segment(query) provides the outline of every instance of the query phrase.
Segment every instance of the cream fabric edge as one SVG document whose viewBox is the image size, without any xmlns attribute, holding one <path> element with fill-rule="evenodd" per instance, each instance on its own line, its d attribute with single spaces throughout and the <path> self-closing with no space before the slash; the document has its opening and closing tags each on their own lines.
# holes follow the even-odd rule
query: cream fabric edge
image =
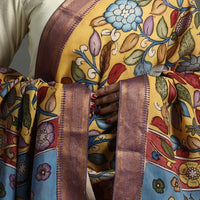
<svg viewBox="0 0 200 200">
<path fill-rule="evenodd" d="M 96 200 L 92 187 L 90 179 L 88 173 L 87 174 L 87 179 L 86 188 L 86 192 L 87 200 Z"/>
<path fill-rule="evenodd" d="M 30 66 L 22 66 L 25 67 L 29 67 L 29 75 L 32 79 L 34 77 L 36 60 L 37 59 L 37 55 L 40 39 L 45 26 L 52 15 L 55 11 L 65 0 L 0 0 L 0 28 L 1 32 L 0 37 L 0 66 L 5 67 L 9 67 L 9 66 L 25 35 L 28 34 L 28 46 L 30 57 Z"/>
<path fill-rule="evenodd" d="M 28 35 L 28 46 L 30 57 L 30 59 L 29 76 L 33 78 L 35 74 L 35 68 L 38 50 L 39 44 L 41 37 L 43 31 L 47 23 L 52 15 L 56 10 L 64 1 L 65 0 L 26 0 L 26 2 L 24 6 L 25 12 L 27 16 L 28 20 L 28 30 L 29 28 Z"/>
</svg>

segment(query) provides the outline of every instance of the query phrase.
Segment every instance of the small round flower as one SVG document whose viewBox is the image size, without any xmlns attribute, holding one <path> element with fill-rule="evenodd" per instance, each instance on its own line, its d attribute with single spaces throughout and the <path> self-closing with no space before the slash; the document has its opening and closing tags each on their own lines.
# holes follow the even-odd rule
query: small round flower
<svg viewBox="0 0 200 200">
<path fill-rule="evenodd" d="M 173 187 L 175 192 L 180 192 L 180 184 L 179 180 L 175 177 L 173 177 L 172 181 L 171 179 L 171 184 Z"/>
<path fill-rule="evenodd" d="M 48 179 L 51 174 L 51 167 L 48 163 L 44 163 L 44 164 L 39 165 L 37 169 L 36 179 L 39 181 L 44 181 Z"/>
<path fill-rule="evenodd" d="M 189 162 L 182 164 L 179 168 L 179 175 L 180 179 L 182 182 L 190 187 L 194 188 L 195 187 L 199 187 L 200 183 L 200 165 L 196 162 Z"/>
<path fill-rule="evenodd" d="M 152 183 L 153 189 L 158 193 L 164 193 L 165 184 L 164 183 L 162 179 L 154 179 Z"/>
<path fill-rule="evenodd" d="M 38 127 L 36 139 L 36 148 L 38 151 L 42 151 L 46 149 L 53 143 L 54 139 L 54 128 L 53 124 L 48 122 L 45 122 L 43 123 Z"/>
<path fill-rule="evenodd" d="M 139 6 L 135 1 L 125 0 L 117 0 L 117 1 L 109 6 L 104 14 L 104 16 L 107 22 L 111 24 L 114 28 L 118 30 L 121 29 L 125 32 L 127 32 L 131 30 L 135 30 L 137 29 L 137 25 L 142 22 L 142 18 L 141 17 L 143 13 L 142 9 Z"/>
<path fill-rule="evenodd" d="M 15 184 L 16 178 L 15 174 L 11 174 L 9 177 L 10 183 L 11 188 L 14 189 L 15 189 Z"/>
</svg>

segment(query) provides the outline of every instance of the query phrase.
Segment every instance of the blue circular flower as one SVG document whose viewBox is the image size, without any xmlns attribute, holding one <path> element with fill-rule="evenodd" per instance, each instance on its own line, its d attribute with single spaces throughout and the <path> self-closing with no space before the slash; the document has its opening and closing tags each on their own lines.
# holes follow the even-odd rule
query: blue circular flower
<svg viewBox="0 0 200 200">
<path fill-rule="evenodd" d="M 111 24 L 112 24 L 112 26 L 118 30 L 121 29 L 125 32 L 127 32 L 133 29 L 134 30 L 138 29 L 137 28 L 137 25 L 142 22 L 142 18 L 141 17 L 143 13 L 142 9 L 139 6 L 135 1 L 125 0 L 117 0 L 117 1 L 109 6 L 104 14 L 104 16 L 107 22 Z"/>
</svg>

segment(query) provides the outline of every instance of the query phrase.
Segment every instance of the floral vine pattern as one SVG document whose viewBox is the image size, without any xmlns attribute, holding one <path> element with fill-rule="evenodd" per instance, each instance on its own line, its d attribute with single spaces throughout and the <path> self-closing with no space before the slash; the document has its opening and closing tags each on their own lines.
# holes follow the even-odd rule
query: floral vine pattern
<svg viewBox="0 0 200 200">
<path fill-rule="evenodd" d="M 29 189 L 27 186 L 31 185 L 30 171 L 32 168 L 33 156 L 41 156 L 45 153 L 47 154 L 56 148 L 57 142 L 57 127 L 54 125 L 57 124 L 58 118 L 57 112 L 55 112 L 57 104 L 57 99 L 55 95 L 56 89 L 53 82 L 48 84 L 41 80 L 33 80 L 22 76 L 14 70 L 10 69 L 0 68 L 1 78 L 2 76 L 0 87 L 0 99 L 1 103 L 0 110 L 0 120 L 2 125 L 0 129 L 0 164 L 1 168 L 0 179 L 1 179 L 0 186 L 0 198 L 5 199 L 11 199 L 17 197 L 12 195 L 16 193 L 18 199 L 29 199 L 29 197 L 25 197 L 24 194 L 28 194 L 27 190 Z M 44 163 L 37 166 L 35 178 L 38 182 L 43 182 L 51 177 L 51 163 Z M 37 128 L 35 144 L 35 150 L 34 152 L 31 140 L 32 136 L 32 130 Z M 15 189 L 19 187 L 26 193 L 22 194 L 17 194 Z M 7 174 L 8 181 L 4 182 L 1 178 L 3 173 Z M 37 112 L 38 119 L 40 122 L 38 125 L 33 123 Z M 23 110 L 21 109 L 23 104 Z"/>
<path fill-rule="evenodd" d="M 71 77 L 63 77 L 63 82 L 68 83 L 74 82 L 84 84 L 93 91 L 98 88 L 115 83 L 123 79 L 145 74 L 157 77 L 151 81 L 151 85 L 155 85 L 155 92 L 150 106 L 155 112 L 150 114 L 150 120 L 147 137 L 146 160 L 144 179 L 144 188 L 147 184 L 155 198 L 159 199 L 166 194 L 165 199 L 171 200 L 178 199 L 197 199 L 199 195 L 195 192 L 200 189 L 200 162 L 195 159 L 200 150 L 200 81 L 199 77 L 200 61 L 197 39 L 199 39 L 200 14 L 192 0 L 112 0 L 104 11 L 91 19 L 88 25 L 92 31 L 87 40 L 74 50 L 74 56 L 71 65 Z M 29 169 L 31 165 L 32 154 L 36 158 L 45 154 L 49 159 L 57 144 L 57 138 L 58 128 L 56 124 L 58 117 L 56 108 L 59 104 L 56 94 L 55 83 L 45 83 L 41 80 L 34 80 L 23 77 L 13 70 L 0 68 L 0 72 L 4 77 L 0 82 L 0 119 L 5 126 L 0 128 L 0 157 L 6 165 L 17 169 L 16 175 L 10 170 L 8 184 L 0 181 L 0 198 L 4 198 L 12 190 L 16 187 L 22 187 L 26 190 L 26 185 L 30 185 Z M 106 116 L 98 116 L 93 112 L 90 119 L 90 128 L 95 123 L 96 127 L 89 130 L 88 153 L 88 160 L 95 170 L 89 169 L 89 174 L 93 183 L 111 179 L 115 174 L 115 165 L 116 129 L 105 123 Z M 33 181 L 41 185 L 53 180 L 53 164 L 49 162 L 36 163 L 33 168 Z M 37 131 L 35 136 L 31 135 L 31 131 L 35 126 L 33 113 L 37 113 Z M 30 143 L 31 137 L 37 138 L 34 152 Z M 32 190 L 31 199 L 36 198 L 37 193 Z M 148 171 L 154 172 L 155 177 L 149 177 Z M 145 200 L 145 187 L 142 193 Z M 18 199 L 24 199 L 17 193 Z M 19 109 L 23 103 L 24 110 Z M 106 146 L 106 154 L 102 149 Z M 7 171 L 2 167 L 2 172 Z M 190 156 L 190 161 L 186 159 Z M 16 133 L 21 132 L 20 136 Z"/>
</svg>

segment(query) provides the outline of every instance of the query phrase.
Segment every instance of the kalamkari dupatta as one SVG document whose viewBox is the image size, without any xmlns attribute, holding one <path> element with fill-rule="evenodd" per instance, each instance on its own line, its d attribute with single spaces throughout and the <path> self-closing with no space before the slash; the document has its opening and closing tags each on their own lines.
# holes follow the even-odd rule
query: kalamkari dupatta
<svg viewBox="0 0 200 200">
<path fill-rule="evenodd" d="M 145 140 L 147 119 L 148 99 L 148 81 L 146 77 L 144 78 L 138 78 L 131 81 L 123 81 L 120 99 L 121 105 L 119 118 L 118 133 L 123 133 L 118 135 L 117 160 L 118 161 L 117 168 L 117 177 L 116 175 L 113 199 L 132 199 L 133 195 L 138 200 L 141 196 L 141 192 L 143 175 L 145 152 Z M 85 0 L 81 1 L 70 1 L 72 2 L 65 1 L 58 9 L 50 19 L 43 32 L 40 44 L 36 68 L 36 77 L 45 79 L 46 81 L 55 80 L 59 63 L 59 59 L 68 39 L 71 35 L 73 31 L 87 12 L 99 1 L 95 0 L 91 1 Z M 129 181 L 127 181 L 127 173 L 135 162 L 139 162 L 139 163 L 129 176 Z M 136 123 L 137 125 L 130 126 L 131 122 L 133 118 L 138 120 Z M 143 102 L 139 106 L 135 106 L 138 98 Z M 132 133 L 132 128 L 139 127 L 133 135 Z M 127 112 L 131 109 L 133 108 L 134 112 Z M 131 141 L 128 147 L 126 141 Z M 128 148 L 129 155 L 125 155 L 127 151 Z M 133 82 L 137 87 L 132 87 Z M 126 159 L 132 156 L 132 160 Z M 142 152 L 139 156 L 137 152 Z M 142 91 L 137 89 L 142 88 Z M 141 138 L 141 131 L 143 135 Z M 125 131 L 127 134 L 123 134 Z M 128 140 L 127 137 L 131 137 Z M 139 97 L 135 98 L 135 96 Z"/>
<path fill-rule="evenodd" d="M 101 87 L 105 84 L 112 84 L 121 79 L 131 78 L 135 75 L 139 77 L 121 82 L 120 101 L 118 125 L 116 144 L 116 156 L 111 160 L 115 162 L 115 177 L 112 197 L 106 198 L 115 200 L 124 199 L 130 200 L 135 199 L 147 200 L 152 199 L 156 200 L 165 199 L 169 200 L 184 199 L 198 199 L 200 184 L 200 164 L 198 152 L 200 148 L 199 127 L 200 120 L 199 115 L 199 73 L 194 71 L 199 69 L 199 36 L 198 32 L 200 23 L 198 10 L 193 1 L 167 1 L 163 0 L 143 1 L 114 0 L 110 2 L 106 1 L 81 1 L 75 0 L 73 1 L 65 1 L 50 19 L 43 33 L 40 44 L 36 69 L 36 77 L 40 77 L 47 81 L 55 80 L 69 83 L 73 82 L 82 83 L 86 75 L 84 62 L 93 67 L 92 72 L 89 68 L 87 76 L 91 79 L 96 72 L 100 77 L 97 87 Z M 138 15 L 136 24 L 137 28 L 132 28 L 129 36 L 128 24 L 121 28 L 116 16 L 124 4 L 129 4 L 136 9 Z M 87 34 L 89 39 L 88 44 L 83 43 L 73 44 L 78 49 L 73 49 L 73 55 L 72 64 L 62 66 L 63 58 L 70 61 L 70 57 L 64 57 L 66 51 L 71 48 L 70 38 L 77 37 L 77 42 Z M 97 166 L 104 164 L 108 158 L 103 155 L 98 156 L 94 153 L 88 155 L 89 165 L 93 160 Z M 100 181 L 113 176 L 113 171 L 108 173 L 101 172 L 102 177 L 97 174 L 90 173 L 92 182 L 94 176 L 99 177 L 95 180 Z M 96 12 L 100 3 L 99 9 L 102 16 L 98 13 L 89 19 L 86 25 L 81 24 L 94 8 Z M 95 62 L 91 63 L 86 53 L 88 45 L 91 56 L 101 70 L 102 74 L 96 69 Z M 76 34 L 87 30 L 75 31 L 81 27 L 87 27 L 88 31 L 81 35 Z M 88 87 L 93 90 L 92 82 L 85 82 Z M 103 199 L 100 192 L 95 198 Z M 118 12 L 111 12 L 119 6 Z M 142 75 L 148 73 L 157 77 Z M 93 134 L 97 130 L 93 130 L 88 132 Z M 107 194 L 112 190 L 107 188 Z M 95 134 L 91 138 L 98 138 Z M 98 123 L 102 125 L 102 121 L 97 121 Z M 121 49 L 116 48 L 121 44 Z M 67 72 L 72 71 L 72 76 Z M 132 54 L 128 53 L 131 48 Z M 152 47 L 157 47 L 155 51 Z M 131 6 L 127 5 L 127 9 Z M 111 14 L 113 18 L 109 18 Z"/>
<path fill-rule="evenodd" d="M 107 18 L 108 23 L 100 16 L 91 20 L 90 26 L 92 30 L 99 26 L 112 28 L 108 17 L 112 9 L 127 2 L 136 9 L 138 16 L 137 20 L 138 32 L 130 35 L 135 37 L 134 41 L 139 45 L 134 48 L 143 48 L 147 43 L 137 43 L 138 33 L 144 31 L 141 37 L 152 41 L 152 45 L 158 45 L 157 55 L 145 62 L 147 53 L 137 49 L 137 53 L 144 52 L 142 60 L 126 59 L 129 64 L 134 61 L 140 67 L 149 67 L 151 61 L 164 63 L 167 70 L 162 71 L 164 65 L 159 65 L 154 72 L 157 77 L 143 75 L 121 82 L 118 128 L 116 140 L 116 154 L 110 161 L 115 161 L 115 175 L 112 166 L 111 171 L 96 173 L 89 168 L 90 178 L 93 181 L 107 180 L 107 178 L 115 176 L 113 190 L 105 185 L 106 193 L 114 192 L 112 197 L 104 199 L 120 200 L 125 199 L 160 200 L 199 199 L 200 183 L 200 163 L 199 159 L 200 139 L 199 135 L 200 113 L 199 109 L 200 83 L 199 72 L 194 72 L 190 69 L 199 69 L 198 32 L 200 22 L 198 10 L 193 2 L 183 1 L 147 1 L 136 1 L 118 0 L 110 2 L 106 1 L 65 1 L 54 14 L 46 26 L 41 39 L 38 56 L 36 71 L 37 78 L 42 78 L 46 81 L 61 80 L 58 76 L 62 71 L 59 67 L 64 52 L 72 35 L 83 21 L 85 16 L 92 10 L 98 11 L 96 6 L 99 2 L 109 7 L 105 12 L 104 18 Z M 113 151 L 115 144 L 107 133 L 99 134 L 97 130 L 88 130 L 89 124 L 89 90 L 80 84 L 64 84 L 52 82 L 47 83 L 40 79 L 33 80 L 23 77 L 11 70 L 1 69 L 1 144 L 0 198 L 5 199 L 86 199 L 86 169 L 88 163 L 93 161 L 97 167 L 106 163 L 109 158 L 104 155 L 91 152 L 90 142 L 107 142 L 109 148 Z M 95 59 L 102 46 L 99 63 L 103 74 L 98 71 L 93 63 L 88 62 L 94 69 L 88 71 L 88 78 L 93 78 L 95 68 L 102 79 L 99 79 L 99 88 L 105 83 L 112 84 L 121 76 L 125 75 L 130 79 L 134 73 L 122 63 L 122 57 L 129 55 L 129 51 L 123 52 L 128 46 L 126 38 L 126 26 L 122 32 L 113 29 L 110 33 L 107 29 L 101 33 L 111 36 L 112 42 L 108 36 L 103 46 L 99 45 L 100 37 L 95 29 L 90 39 L 90 52 Z M 83 60 L 77 58 L 72 64 L 74 82 L 81 83 L 85 72 L 78 67 Z M 73 52 L 85 57 L 86 45 L 82 44 L 79 50 Z M 147 25 L 153 25 L 157 17 L 147 15 L 153 12 L 159 19 L 156 31 Z M 117 42 L 123 42 L 125 38 L 126 43 L 117 55 L 111 53 L 116 53 L 117 47 Z M 173 35 L 177 33 L 177 40 L 170 45 L 166 46 Z M 105 128 L 104 119 L 96 119 L 97 125 Z M 140 27 L 142 14 L 151 23 L 145 23 Z M 108 66 L 108 55 L 112 55 L 110 61 L 117 62 L 114 66 Z M 96 199 L 104 200 L 103 192 L 96 195 Z M 155 42 L 148 37 L 154 30 Z M 64 77 L 63 82 L 72 83 L 69 77 Z M 171 22 L 166 21 L 169 17 L 167 10 L 171 12 Z M 99 150 L 99 145 L 94 145 L 93 151 Z M 86 82 L 88 87 L 92 90 L 92 85 Z M 71 69 L 69 66 L 63 66 L 63 71 L 67 68 Z M 167 55 L 162 57 L 162 49 Z M 148 55 L 152 56 L 154 52 L 150 51 Z M 87 164 L 87 149 L 89 154 Z M 109 69 L 104 68 L 103 62 Z M 142 13 L 142 9 L 149 11 Z M 136 74 L 140 72 L 137 67 Z M 181 28 L 185 21 L 185 27 Z M 161 39 L 157 41 L 158 35 Z"/>
<path fill-rule="evenodd" d="M 47 83 L 40 79 L 33 80 L 22 76 L 13 70 L 2 68 L 0 75 L 1 84 L 0 99 L 1 104 L 0 125 L 0 159 L 0 164 L 1 168 L 0 177 L 0 199 L 19 199 L 28 200 L 33 199 L 61 199 L 86 199 L 87 143 L 88 122 L 90 94 L 89 89 L 81 85 L 65 85 L 53 82 Z"/>
</svg>

